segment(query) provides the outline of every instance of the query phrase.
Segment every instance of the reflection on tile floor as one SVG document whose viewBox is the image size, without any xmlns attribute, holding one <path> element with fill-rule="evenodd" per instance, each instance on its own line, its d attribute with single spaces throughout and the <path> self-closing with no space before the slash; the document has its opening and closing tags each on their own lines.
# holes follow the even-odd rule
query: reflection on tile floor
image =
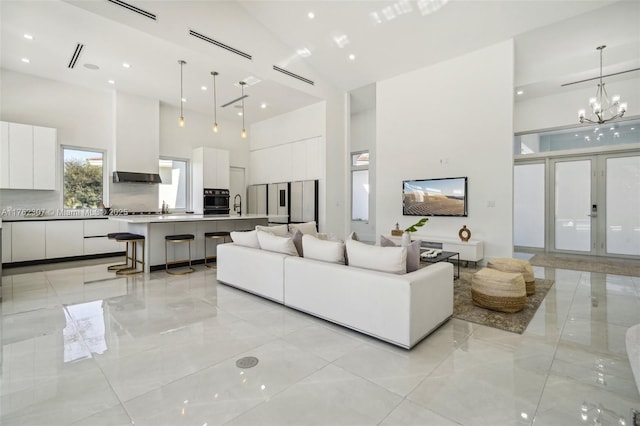
<svg viewBox="0 0 640 426">
<path fill-rule="evenodd" d="M 1 331 L 0 424 L 23 425 L 293 425 L 314 424 L 337 425 L 569 425 L 574 424 L 631 425 L 631 408 L 640 409 L 640 400 L 625 351 L 625 330 L 640 321 L 640 278 L 536 267 L 535 275 L 556 281 L 524 335 L 519 335 L 453 319 L 409 352 L 218 283 L 215 271 L 198 267 L 195 274 L 171 277 L 160 271 L 145 276 L 117 277 L 103 263 L 2 276 Z M 242 356 L 258 356 L 258 366 L 241 371 L 234 363 Z"/>
</svg>

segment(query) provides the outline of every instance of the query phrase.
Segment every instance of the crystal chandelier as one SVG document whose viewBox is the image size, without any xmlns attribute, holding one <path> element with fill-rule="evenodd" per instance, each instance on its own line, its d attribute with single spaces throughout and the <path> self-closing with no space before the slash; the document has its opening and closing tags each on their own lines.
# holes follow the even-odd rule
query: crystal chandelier
<svg viewBox="0 0 640 426">
<path fill-rule="evenodd" d="M 620 95 L 614 95 L 610 100 L 605 88 L 605 84 L 602 79 L 602 53 L 606 46 L 605 44 L 596 48 L 600 53 L 600 74 L 598 87 L 596 92 L 596 96 L 589 99 L 589 104 L 591 111 L 591 115 L 587 118 L 585 108 L 578 111 L 580 123 L 584 123 L 603 124 L 609 121 L 622 117 L 626 111 L 627 107 L 627 103 L 620 103 Z"/>
</svg>

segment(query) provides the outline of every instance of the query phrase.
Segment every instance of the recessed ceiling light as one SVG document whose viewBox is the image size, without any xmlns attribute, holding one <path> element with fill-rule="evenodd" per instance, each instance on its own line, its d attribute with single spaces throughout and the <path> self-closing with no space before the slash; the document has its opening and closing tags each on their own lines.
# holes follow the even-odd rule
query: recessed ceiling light
<svg viewBox="0 0 640 426">
<path fill-rule="evenodd" d="M 263 102 L 261 105 L 262 110 L 263 109 L 266 109 L 267 105 L 267 104 Z"/>
<path fill-rule="evenodd" d="M 355 59 L 355 55 L 353 54 L 349 54 L 348 58 L 350 59 L 348 60 L 354 61 Z"/>
<path fill-rule="evenodd" d="M 205 86 L 201 86 L 201 90 L 204 91 L 208 90 L 207 89 L 207 87 Z"/>
<path fill-rule="evenodd" d="M 94 64 L 87 63 L 83 65 L 86 68 L 92 70 L 98 70 L 99 68 L 100 67 Z"/>
<path fill-rule="evenodd" d="M 238 116 L 242 116 L 243 115 L 242 111 L 240 111 L 236 114 L 238 114 Z"/>
<path fill-rule="evenodd" d="M 185 98 L 181 98 L 181 101 L 184 103 L 188 102 L 187 101 L 187 99 Z"/>
<path fill-rule="evenodd" d="M 307 15 L 309 19 L 314 19 L 315 17 L 315 16 L 314 12 L 308 12 L 308 14 Z"/>
<path fill-rule="evenodd" d="M 131 66 L 130 64 L 125 62 L 126 63 L 124 63 L 121 65 L 125 68 L 130 68 Z"/>
<path fill-rule="evenodd" d="M 113 85 L 114 83 L 115 85 L 115 81 L 113 80 L 108 80 L 108 83 Z"/>
<path fill-rule="evenodd" d="M 34 39 L 32 35 L 30 34 L 26 34 L 25 32 L 24 37 L 25 39 L 32 40 Z"/>
<path fill-rule="evenodd" d="M 522 95 L 524 92 L 521 90 L 519 90 L 515 93 L 517 93 L 517 95 Z"/>
<path fill-rule="evenodd" d="M 26 64 L 30 63 L 30 60 L 27 58 L 23 58 L 20 60 L 24 63 L 28 63 Z"/>
<path fill-rule="evenodd" d="M 633 127 L 629 129 L 632 131 L 636 129 Z"/>
<path fill-rule="evenodd" d="M 303 58 L 307 58 L 307 57 L 311 56 L 311 51 L 307 48 L 300 48 L 302 49 L 297 49 L 296 54 L 297 52 L 297 55 Z"/>
</svg>

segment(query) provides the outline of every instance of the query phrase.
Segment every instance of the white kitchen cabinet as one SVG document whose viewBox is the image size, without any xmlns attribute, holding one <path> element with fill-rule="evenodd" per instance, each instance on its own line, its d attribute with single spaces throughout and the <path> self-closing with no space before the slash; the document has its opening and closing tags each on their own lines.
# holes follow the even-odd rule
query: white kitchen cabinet
<svg viewBox="0 0 640 426">
<path fill-rule="evenodd" d="M 57 129 L 35 126 L 33 128 L 33 189 L 42 190 L 56 190 L 56 167 L 57 161 L 56 150 Z"/>
<path fill-rule="evenodd" d="M 216 150 L 216 171 L 217 175 L 215 184 L 218 186 L 213 186 L 213 188 L 228 189 L 230 188 L 230 164 L 229 151 L 223 150 Z"/>
<path fill-rule="evenodd" d="M 13 222 L 11 234 L 12 250 L 12 262 L 17 262 L 44 259 L 46 254 L 45 248 L 46 246 L 46 229 L 44 221 L 26 221 L 22 222 Z"/>
<path fill-rule="evenodd" d="M 0 122 L 0 188 L 9 188 L 9 122 Z"/>
<path fill-rule="evenodd" d="M 46 240 L 45 245 L 46 247 L 45 258 L 49 259 L 65 257 L 80 256 L 84 254 L 84 244 L 83 225 L 82 220 L 53 220 L 51 221 L 46 221 Z"/>
<path fill-rule="evenodd" d="M 120 231 L 121 222 L 105 219 L 92 219 L 90 220 L 84 220 L 84 254 L 88 255 L 106 253 L 110 253 L 124 251 L 124 244 L 111 239 L 107 239 L 107 234 Z"/>
<path fill-rule="evenodd" d="M 10 189 L 33 189 L 33 126 L 15 123 L 9 123 L 9 181 Z"/>
<path fill-rule="evenodd" d="M 0 188 L 19 189 L 55 190 L 56 184 L 57 145 L 56 141 L 57 135 L 56 129 L 16 123 L 1 122 L 0 135 Z"/>
<path fill-rule="evenodd" d="M 2 228 L 2 258 L 1 263 L 10 263 L 12 260 L 12 240 L 11 242 L 12 234 L 12 223 L 3 223 Z"/>
<path fill-rule="evenodd" d="M 221 189 L 229 189 L 230 183 L 230 174 L 229 151 L 206 147 L 200 147 L 192 150 L 192 180 L 193 184 L 192 195 L 192 206 L 194 211 L 199 214 L 203 214 L 203 190 L 206 188 Z"/>
</svg>

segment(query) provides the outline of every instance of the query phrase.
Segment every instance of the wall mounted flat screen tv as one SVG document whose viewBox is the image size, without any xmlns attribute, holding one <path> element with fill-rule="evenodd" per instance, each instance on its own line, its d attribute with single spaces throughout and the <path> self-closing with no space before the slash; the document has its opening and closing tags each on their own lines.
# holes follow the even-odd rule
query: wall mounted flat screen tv
<svg viewBox="0 0 640 426">
<path fill-rule="evenodd" d="M 467 177 L 457 177 L 455 178 L 427 179 L 419 180 L 407 180 L 403 181 L 403 215 L 416 216 L 448 216 L 467 217 Z"/>
</svg>

